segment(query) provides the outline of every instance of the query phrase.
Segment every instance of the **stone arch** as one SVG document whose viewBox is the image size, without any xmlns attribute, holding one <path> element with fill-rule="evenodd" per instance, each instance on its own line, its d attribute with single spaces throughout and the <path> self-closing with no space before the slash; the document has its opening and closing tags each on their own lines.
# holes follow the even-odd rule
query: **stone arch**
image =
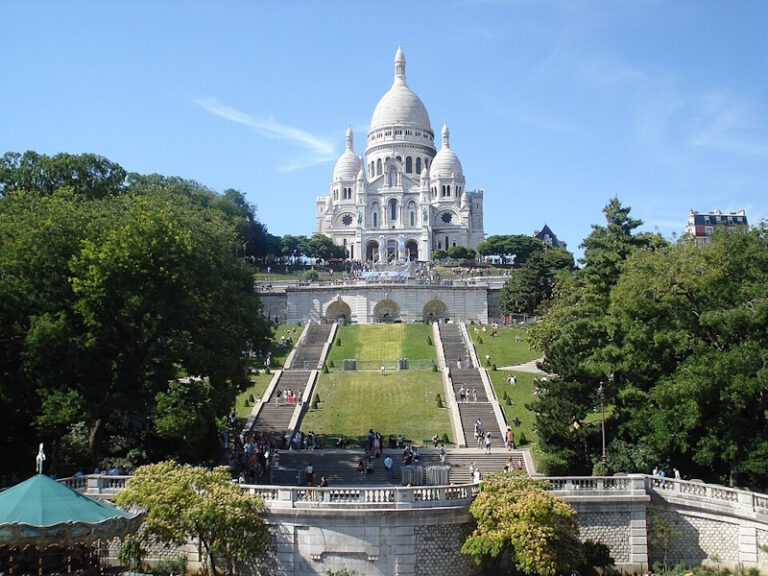
<svg viewBox="0 0 768 576">
<path fill-rule="evenodd" d="M 368 261 L 376 261 L 379 249 L 379 245 L 377 240 L 370 240 L 366 243 L 365 250 L 365 259 Z"/>
<path fill-rule="evenodd" d="M 377 322 L 384 323 L 399 321 L 400 317 L 400 307 L 394 300 L 386 298 L 379 301 L 375 306 L 373 312 Z"/>
<path fill-rule="evenodd" d="M 415 261 L 419 260 L 419 256 L 418 243 L 416 240 L 411 239 L 405 242 L 406 253 L 409 255 L 411 261 Z"/>
<path fill-rule="evenodd" d="M 431 322 L 438 321 L 448 316 L 448 307 L 444 302 L 438 299 L 433 299 L 424 304 L 422 312 L 425 321 Z"/>
<path fill-rule="evenodd" d="M 330 303 L 325 310 L 325 318 L 330 321 L 337 322 L 341 321 L 343 322 L 347 322 L 351 321 L 351 317 L 352 315 L 350 306 L 340 298 L 338 298 Z"/>
</svg>

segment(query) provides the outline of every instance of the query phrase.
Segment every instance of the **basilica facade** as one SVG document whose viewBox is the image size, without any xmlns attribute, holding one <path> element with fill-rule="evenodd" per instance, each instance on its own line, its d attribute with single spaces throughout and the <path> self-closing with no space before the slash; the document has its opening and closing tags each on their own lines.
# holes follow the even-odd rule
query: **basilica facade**
<svg viewBox="0 0 768 576">
<path fill-rule="evenodd" d="M 435 137 L 426 108 L 420 99 L 406 84 L 406 62 L 402 48 L 397 49 L 394 64 L 394 80 L 392 86 L 379 101 L 373 112 L 364 155 L 355 152 L 352 129 L 347 129 L 345 150 L 336 163 L 328 193 L 317 198 L 317 231 L 330 237 L 336 244 L 346 246 L 348 258 L 375 263 L 389 263 L 409 261 L 430 261 L 433 250 L 457 246 L 475 248 L 483 239 L 483 191 L 466 191 L 462 166 L 456 154 L 450 147 L 450 134 L 447 125 L 442 126 L 440 150 L 436 150 Z"/>
</svg>

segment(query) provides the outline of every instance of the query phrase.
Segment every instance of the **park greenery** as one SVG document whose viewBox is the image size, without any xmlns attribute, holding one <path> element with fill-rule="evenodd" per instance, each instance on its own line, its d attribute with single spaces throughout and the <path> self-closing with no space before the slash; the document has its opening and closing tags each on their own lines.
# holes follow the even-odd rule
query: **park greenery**
<svg viewBox="0 0 768 576">
<path fill-rule="evenodd" d="M 49 157 L 28 152 L 23 155 L 7 153 L 0 162 L 0 407 L 3 415 L 0 434 L 6 481 L 24 474 L 40 440 L 47 444 L 49 470 L 60 475 L 117 462 L 131 465 L 174 455 L 192 462 L 218 457 L 217 431 L 239 390 L 248 384 L 246 350 L 262 348 L 270 334 L 241 254 L 244 242 L 254 250 L 262 243 L 265 231 L 241 193 L 231 189 L 220 195 L 194 182 L 155 175 L 128 174 L 118 165 L 95 155 Z"/>
<path fill-rule="evenodd" d="M 191 541 L 199 542 L 206 556 L 212 576 L 219 574 L 217 561 L 224 560 L 227 574 L 234 573 L 236 564 L 262 556 L 268 550 L 269 536 L 266 526 L 259 514 L 263 503 L 255 496 L 240 489 L 238 485 L 231 482 L 229 468 L 219 467 L 212 470 L 165 461 L 139 467 L 131 478 L 126 489 L 118 493 L 115 499 L 116 505 L 127 508 L 137 508 L 144 511 L 144 529 L 127 544 L 133 555 L 141 557 L 141 550 L 154 541 L 169 546 L 181 546 Z"/>
<path fill-rule="evenodd" d="M 655 234 L 637 232 L 642 222 L 629 216 L 631 211 L 615 198 L 605 208 L 605 225 L 595 225 L 583 244 L 582 268 L 559 279 L 546 315 L 529 334 L 534 346 L 545 353 L 542 368 L 557 376 L 540 383 L 541 393 L 529 406 L 537 415 L 536 426 L 549 473 L 589 473 L 600 455 L 601 436 L 599 419 L 588 418 L 601 408 L 597 390 L 602 386 L 605 402 L 611 409 L 607 425 L 609 472 L 650 470 L 654 465 L 677 468 L 690 477 L 763 489 L 768 458 L 768 338 L 765 327 L 768 316 L 768 231 L 764 225 L 753 229 L 717 230 L 710 243 L 702 245 L 687 237 L 671 244 Z"/>
<path fill-rule="evenodd" d="M 519 574 L 549 576 L 567 573 L 584 565 L 585 557 L 580 540 L 575 510 L 564 500 L 552 494 L 546 482 L 534 480 L 527 477 L 515 477 L 509 473 L 488 474 L 482 482 L 481 491 L 470 506 L 473 523 L 472 530 L 463 543 L 462 553 L 470 557 L 488 574 Z"/>
<path fill-rule="evenodd" d="M 484 256 L 498 256 L 502 261 L 502 263 L 520 266 L 526 262 L 533 254 L 544 250 L 544 245 L 539 239 L 529 236 L 521 234 L 516 234 L 512 235 L 496 235 L 490 236 L 478 245 L 477 249 L 477 253 Z"/>
</svg>

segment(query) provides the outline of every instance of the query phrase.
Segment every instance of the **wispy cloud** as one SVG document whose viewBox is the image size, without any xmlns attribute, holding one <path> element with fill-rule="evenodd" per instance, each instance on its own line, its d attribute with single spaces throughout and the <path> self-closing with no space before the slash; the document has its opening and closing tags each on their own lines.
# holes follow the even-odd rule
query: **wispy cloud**
<svg viewBox="0 0 768 576">
<path fill-rule="evenodd" d="M 749 100 L 744 97 L 718 91 L 705 94 L 699 102 L 699 112 L 693 122 L 693 129 L 690 142 L 692 146 L 746 154 L 764 156 L 768 155 L 768 132 L 763 116 Z"/>
<path fill-rule="evenodd" d="M 257 118 L 221 103 L 215 98 L 207 98 L 203 99 L 194 99 L 194 102 L 210 113 L 235 123 L 251 128 L 261 135 L 267 138 L 292 142 L 305 149 L 308 154 L 295 158 L 290 162 L 280 168 L 285 171 L 294 171 L 306 168 L 314 165 L 328 162 L 334 159 L 336 155 L 332 143 L 327 140 L 301 129 L 284 125 L 275 120 L 271 116 L 263 119 Z"/>
</svg>

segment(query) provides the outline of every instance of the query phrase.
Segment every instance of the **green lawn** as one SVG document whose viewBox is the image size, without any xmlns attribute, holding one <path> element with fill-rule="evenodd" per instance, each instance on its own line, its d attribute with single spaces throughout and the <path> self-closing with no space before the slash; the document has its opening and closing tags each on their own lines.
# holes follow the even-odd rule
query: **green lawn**
<svg viewBox="0 0 768 576">
<path fill-rule="evenodd" d="M 489 325 L 485 325 L 486 332 L 482 331 L 482 326 L 475 324 L 467 324 L 467 330 L 476 348 L 481 363 L 485 366 L 485 356 L 490 354 L 490 362 L 495 363 L 498 367 L 505 366 L 511 366 L 527 362 L 536 359 L 542 356 L 538 352 L 531 350 L 528 345 L 525 329 L 506 327 L 500 327 L 497 331 L 497 336 L 492 336 L 493 330 Z M 519 342 L 515 340 L 516 336 L 520 338 Z"/>
<path fill-rule="evenodd" d="M 534 385 L 533 380 L 536 375 L 528 373 L 497 370 L 488 372 L 506 418 L 510 423 L 516 418 L 521 422 L 519 427 L 513 426 L 516 440 L 519 444 L 522 432 L 531 445 L 532 453 L 534 452 L 534 447 L 538 439 L 533 430 L 535 418 L 534 413 L 526 408 L 525 404 L 529 403 L 535 398 L 533 394 Z M 511 373 L 517 377 L 517 382 L 514 387 L 505 380 Z M 512 404 L 507 404 L 504 398 L 505 391 Z"/>
<path fill-rule="evenodd" d="M 262 372 L 258 375 L 253 375 L 250 377 L 251 385 L 244 391 L 238 394 L 236 401 L 236 407 L 238 418 L 242 420 L 246 420 L 252 409 L 253 403 L 249 406 L 245 406 L 245 401 L 252 394 L 256 400 L 264 393 L 273 375 L 267 375 Z"/>
<path fill-rule="evenodd" d="M 411 362 L 418 361 L 428 362 L 436 359 L 435 347 L 426 343 L 432 332 L 431 326 L 424 324 L 367 324 L 365 325 L 354 325 L 340 326 L 337 335 L 337 339 L 341 344 L 334 343 L 330 350 L 329 361 L 337 368 L 341 367 L 343 359 L 356 359 L 361 363 L 370 362 L 375 365 L 381 361 L 392 362 L 400 358 L 407 357 Z"/>
<path fill-rule="evenodd" d="M 302 424 L 302 431 L 319 433 L 325 446 L 333 446 L 341 433 L 347 435 L 357 446 L 371 428 L 380 432 L 386 438 L 391 434 L 400 434 L 418 444 L 437 433 L 441 436 L 445 433 L 453 441 L 448 408 L 436 408 L 435 398 L 438 393 L 443 397 L 443 387 L 440 373 L 428 371 L 407 371 L 389 372 L 385 375 L 371 372 L 339 371 L 321 375 L 316 390 L 319 400 L 318 408 L 307 412 Z"/>
</svg>

